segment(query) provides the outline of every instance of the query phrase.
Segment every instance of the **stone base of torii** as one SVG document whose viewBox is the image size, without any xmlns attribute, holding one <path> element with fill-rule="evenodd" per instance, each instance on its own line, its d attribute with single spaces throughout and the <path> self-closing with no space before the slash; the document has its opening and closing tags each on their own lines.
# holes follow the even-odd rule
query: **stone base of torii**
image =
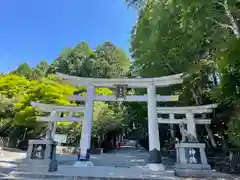
<svg viewBox="0 0 240 180">
<path fill-rule="evenodd" d="M 44 172 L 52 172 L 57 171 L 58 167 L 58 163 L 56 157 L 56 147 L 57 143 L 54 141 L 52 140 L 43 139 L 39 140 L 29 140 L 28 149 L 27 154 L 26 152 L 26 157 L 23 161 L 19 166 L 19 170 L 23 171 Z"/>
</svg>

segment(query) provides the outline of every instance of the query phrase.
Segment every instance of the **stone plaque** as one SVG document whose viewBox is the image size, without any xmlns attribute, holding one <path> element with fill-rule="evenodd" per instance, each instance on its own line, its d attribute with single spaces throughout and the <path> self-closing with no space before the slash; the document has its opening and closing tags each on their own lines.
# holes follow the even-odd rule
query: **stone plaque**
<svg viewBox="0 0 240 180">
<path fill-rule="evenodd" d="M 198 148 L 185 148 L 185 153 L 186 159 L 188 164 L 199 164 L 203 163 L 201 161 L 200 149 Z"/>
<path fill-rule="evenodd" d="M 118 84 L 120 85 L 116 85 L 116 97 L 117 99 L 121 98 L 125 98 L 126 94 L 126 85 L 122 85 Z"/>
<path fill-rule="evenodd" d="M 46 144 L 33 144 L 33 147 L 31 155 L 31 159 L 44 159 L 45 152 L 46 148 Z"/>
</svg>

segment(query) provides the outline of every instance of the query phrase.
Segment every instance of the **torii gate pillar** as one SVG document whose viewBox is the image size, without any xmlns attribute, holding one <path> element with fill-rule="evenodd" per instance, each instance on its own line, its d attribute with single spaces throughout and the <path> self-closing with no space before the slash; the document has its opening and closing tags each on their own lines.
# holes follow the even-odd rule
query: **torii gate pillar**
<svg viewBox="0 0 240 180">
<path fill-rule="evenodd" d="M 82 126 L 81 138 L 80 143 L 80 155 L 78 160 L 84 161 L 88 161 L 90 157 L 89 150 L 91 146 L 91 133 L 92 129 L 93 111 L 93 107 L 95 91 L 95 87 L 93 86 L 88 86 L 87 91 L 87 98 L 85 106 L 84 119 Z"/>
<path fill-rule="evenodd" d="M 148 96 L 148 126 L 149 144 L 149 151 L 150 155 L 149 160 L 149 168 L 155 170 L 163 170 L 164 168 L 162 164 L 161 165 L 161 160 L 160 145 L 159 132 L 157 118 L 157 113 L 156 106 L 157 108 L 156 93 L 156 88 L 154 85 L 150 85 L 147 90 Z"/>
</svg>

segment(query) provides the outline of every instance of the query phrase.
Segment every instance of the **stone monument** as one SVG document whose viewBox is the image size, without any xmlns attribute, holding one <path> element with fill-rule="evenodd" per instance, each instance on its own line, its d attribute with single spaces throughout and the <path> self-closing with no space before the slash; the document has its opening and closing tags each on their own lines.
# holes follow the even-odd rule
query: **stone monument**
<svg viewBox="0 0 240 180">
<path fill-rule="evenodd" d="M 157 113 L 161 115 L 162 114 L 168 114 L 168 117 L 166 118 L 160 116 L 158 119 L 158 123 L 173 124 L 179 124 L 179 127 L 182 138 L 180 143 L 175 144 L 177 158 L 174 172 L 176 176 L 185 177 L 204 177 L 208 176 L 212 172 L 210 166 L 207 161 L 205 150 L 205 144 L 198 142 L 196 130 L 196 124 L 211 124 L 211 119 L 207 119 L 206 113 L 212 113 L 213 109 L 218 105 L 215 104 L 208 105 L 196 106 L 174 107 L 157 107 Z M 179 119 L 176 115 L 183 115 L 183 118 Z M 196 118 L 195 114 L 202 115 L 200 118 Z M 185 124 L 188 127 L 185 130 Z"/>
<path fill-rule="evenodd" d="M 50 172 L 57 171 L 58 164 L 56 158 L 56 147 L 57 143 L 53 140 L 52 135 L 53 130 L 54 126 L 53 125 L 54 119 L 53 121 L 49 121 L 48 128 L 48 130 L 46 134 L 46 139 L 33 140 L 29 140 L 27 153 L 26 157 L 23 162 L 19 165 L 19 169 L 23 171 L 44 172 Z M 53 118 L 58 114 L 54 111 L 51 116 Z"/>
<path fill-rule="evenodd" d="M 177 160 L 174 171 L 175 175 L 181 177 L 206 177 L 212 172 L 210 166 L 207 161 L 205 150 L 205 144 L 203 143 L 193 143 L 187 142 L 189 143 L 179 143 L 175 145 L 177 154 Z"/>
<path fill-rule="evenodd" d="M 198 141 L 196 137 L 187 131 L 184 127 L 184 123 L 180 123 L 179 125 L 181 136 L 182 134 L 182 139 L 180 143 L 175 144 L 176 150 L 177 158 L 174 172 L 176 176 L 183 177 L 206 177 L 211 173 L 211 169 L 210 166 L 207 161 L 205 150 L 205 144 L 203 143 L 198 143 Z"/>
</svg>

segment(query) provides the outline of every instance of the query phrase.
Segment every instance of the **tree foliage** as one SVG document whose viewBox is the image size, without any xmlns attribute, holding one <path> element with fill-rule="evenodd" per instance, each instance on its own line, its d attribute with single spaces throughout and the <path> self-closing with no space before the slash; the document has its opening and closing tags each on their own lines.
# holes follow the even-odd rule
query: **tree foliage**
<svg viewBox="0 0 240 180">
<path fill-rule="evenodd" d="M 134 61 L 132 69 L 140 76 L 145 77 L 151 77 L 162 76 L 184 72 L 188 74 L 188 76 L 181 87 L 173 88 L 165 88 L 160 91 L 163 93 L 180 94 L 180 100 L 177 105 L 194 105 L 207 104 L 215 102 L 219 103 L 221 109 L 215 117 L 222 117 L 224 113 L 228 114 L 229 108 L 233 111 L 237 109 L 239 102 L 239 66 L 238 68 L 239 56 L 239 25 L 238 21 L 239 15 L 239 7 L 237 2 L 233 0 L 188 1 L 188 0 L 179 1 L 171 0 L 147 0 L 143 1 L 139 0 L 134 1 L 128 0 L 128 4 L 138 8 L 139 15 L 138 20 L 132 32 L 131 50 Z M 217 126 L 214 130 L 219 134 L 225 134 L 225 128 L 222 128 L 231 118 L 224 116 L 224 119 L 218 119 Z M 230 121 L 228 133 L 232 131 L 231 127 L 235 126 L 234 133 L 240 130 Z M 234 112 L 232 114 L 232 119 L 237 119 Z M 238 121 L 233 122 L 238 124 Z"/>
<path fill-rule="evenodd" d="M 72 49 L 65 49 L 61 54 L 54 62 L 52 66 L 53 71 L 83 77 L 118 77 L 126 75 L 128 73 L 130 66 L 130 62 L 129 58 L 125 55 L 123 51 L 110 42 L 107 42 L 102 45 L 98 46 L 95 51 L 90 48 L 86 42 L 82 42 Z"/>
<path fill-rule="evenodd" d="M 16 69 L 9 74 L 2 74 L 0 77 L 0 92 L 2 99 L 0 99 L 1 136 L 10 136 L 11 145 L 15 145 L 16 141 L 22 138 L 35 137 L 43 133 L 46 124 L 39 122 L 37 116 L 42 115 L 43 114 L 31 106 L 32 101 L 48 104 L 70 105 L 76 105 L 69 101 L 67 97 L 77 92 L 83 95 L 86 92 L 85 87 L 74 87 L 58 79 L 54 74 L 54 72 L 59 72 L 76 76 L 89 77 L 119 77 L 127 74 L 130 66 L 129 58 L 125 55 L 121 49 L 117 48 L 114 44 L 107 42 L 97 47 L 95 51 L 91 49 L 87 43 L 83 42 L 72 48 L 66 48 L 54 62 L 50 65 L 44 60 L 40 62 L 37 66 L 32 68 L 26 63 L 22 64 Z M 106 135 L 110 132 L 121 129 L 122 127 L 124 113 L 116 110 L 113 105 L 101 102 L 97 102 L 94 107 L 94 114 L 92 138 L 94 139 L 99 143 L 104 140 Z M 69 138 L 68 143 L 74 145 L 78 145 L 81 134 L 81 123 L 58 122 L 57 132 L 67 134 Z M 97 88 L 96 93 L 100 95 L 108 95 L 113 94 L 111 90 L 107 88 Z"/>
<path fill-rule="evenodd" d="M 157 89 L 158 93 L 166 95 L 176 94 L 180 95 L 180 100 L 172 105 L 176 106 L 183 105 L 199 105 L 216 103 L 220 105 L 213 119 L 214 132 L 221 136 L 227 132 L 232 143 L 240 146 L 237 134 L 239 130 L 238 111 L 240 97 L 239 88 L 240 84 L 239 61 L 240 54 L 239 47 L 239 4 L 234 0 L 215 0 L 203 1 L 195 0 L 191 1 L 185 0 L 178 1 L 174 0 L 126 0 L 129 5 L 135 7 L 139 14 L 137 22 L 132 31 L 131 46 L 131 53 L 134 60 L 130 67 L 130 60 L 123 51 L 110 42 L 105 42 L 93 49 L 85 42 L 81 42 L 74 47 L 64 49 L 50 66 L 45 60 L 32 69 L 25 63 L 9 74 L 0 76 L 0 93 L 10 100 L 17 99 L 11 108 L 0 105 L 3 112 L 10 108 L 8 115 L 2 119 L 10 118 L 7 132 L 23 133 L 15 127 L 23 126 L 29 128 L 29 134 L 37 132 L 36 121 L 37 112 L 30 106 L 30 101 L 39 101 L 44 103 L 63 104 L 71 103 L 65 98 L 75 92 L 85 93 L 84 87 L 76 88 L 61 82 L 53 74 L 57 72 L 76 76 L 109 78 L 124 77 L 157 77 L 180 73 L 188 74 L 181 85 Z M 94 108 L 93 139 L 99 142 L 103 140 L 106 135 L 113 131 L 121 130 L 130 131 L 135 128 L 139 128 L 142 135 L 147 133 L 146 106 L 139 103 L 109 103 L 97 102 Z M 79 143 L 81 123 L 60 124 L 58 130 L 69 134 L 71 143 Z M 104 88 L 97 90 L 97 94 L 112 94 L 111 90 Z M 209 137 L 213 134 L 206 125 L 206 130 Z M 143 91 L 134 91 L 135 94 L 141 94 Z"/>
</svg>

